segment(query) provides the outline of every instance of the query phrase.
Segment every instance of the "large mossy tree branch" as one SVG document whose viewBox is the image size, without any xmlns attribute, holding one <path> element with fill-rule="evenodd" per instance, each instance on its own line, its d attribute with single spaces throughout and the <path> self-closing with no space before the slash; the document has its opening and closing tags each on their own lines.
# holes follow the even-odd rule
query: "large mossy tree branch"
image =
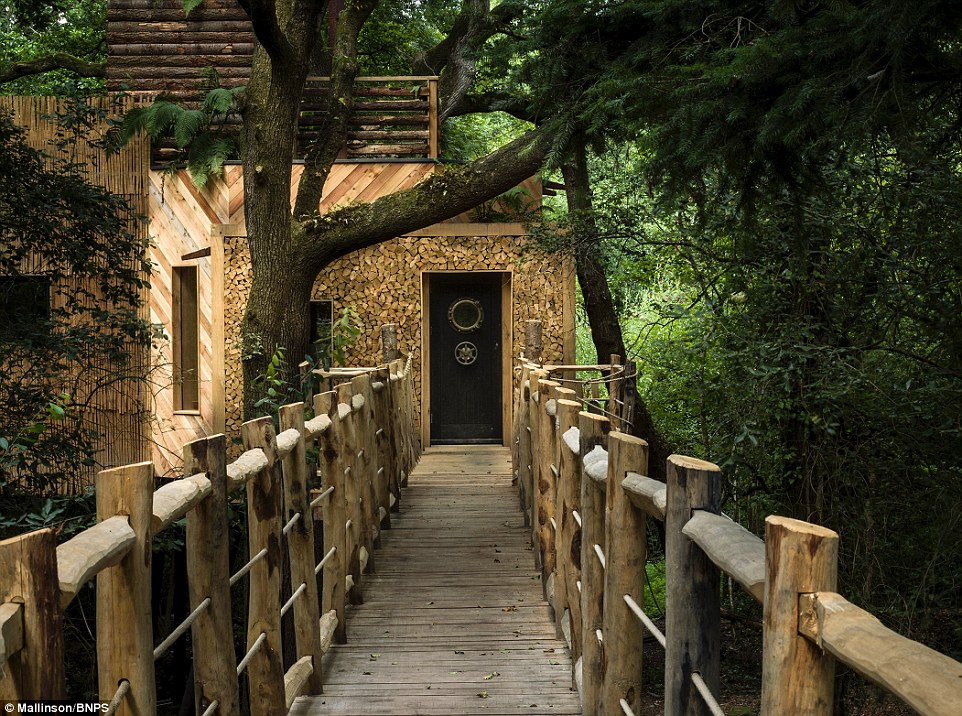
<svg viewBox="0 0 962 716">
<path fill-rule="evenodd" d="M 415 75 L 440 75 L 439 90 L 441 102 L 440 121 L 453 116 L 471 88 L 477 71 L 474 55 L 487 40 L 502 30 L 521 14 L 523 5 L 506 3 L 491 9 L 489 0 L 463 0 L 462 7 L 448 34 L 432 48 L 415 58 L 413 70 Z"/>
<path fill-rule="evenodd" d="M 65 53 L 53 53 L 39 58 L 0 65 L 0 84 L 6 83 L 24 77 L 37 75 L 56 70 L 66 70 L 83 77 L 102 78 L 106 77 L 106 63 L 90 61 Z"/>
<path fill-rule="evenodd" d="M 385 196 L 370 203 L 351 205 L 306 222 L 303 238 L 305 254 L 312 269 L 319 271 L 333 260 L 352 252 L 456 216 L 516 186 L 536 173 L 542 165 L 551 145 L 551 134 L 547 125 L 532 131 L 472 164 L 439 171 L 410 189 Z"/>
</svg>

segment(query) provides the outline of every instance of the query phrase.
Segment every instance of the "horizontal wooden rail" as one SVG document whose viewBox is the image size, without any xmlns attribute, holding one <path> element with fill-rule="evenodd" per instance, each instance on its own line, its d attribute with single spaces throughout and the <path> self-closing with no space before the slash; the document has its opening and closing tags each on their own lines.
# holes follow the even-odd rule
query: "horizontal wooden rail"
<svg viewBox="0 0 962 716">
<path fill-rule="evenodd" d="M 876 617 L 851 603 L 837 593 L 822 592 L 800 595 L 798 609 L 798 630 L 800 634 L 866 678 L 898 696 L 919 713 L 937 716 L 952 716 L 962 713 L 962 664 L 942 654 L 886 628 Z"/>
<path fill-rule="evenodd" d="M 81 588 L 101 571 L 118 563 L 132 547 L 136 538 L 127 516 L 119 515 L 103 521 L 84 531 L 57 547 L 57 564 L 60 586 L 60 609 L 65 608 L 76 595 Z"/>
<path fill-rule="evenodd" d="M 591 399 L 578 398 L 570 376 L 585 370 L 629 378 L 634 373 L 614 359 L 609 365 L 541 367 L 524 361 L 517 369 L 512 459 L 526 523 L 546 527 L 532 532 L 536 565 L 552 565 L 543 582 L 553 585 L 552 603 L 559 631 L 570 644 L 574 666 L 572 681 L 581 694 L 585 715 L 640 712 L 642 640 L 639 629 L 647 629 L 665 649 L 665 714 L 718 713 L 720 634 L 719 571 L 724 571 L 764 608 L 762 711 L 768 714 L 832 714 L 835 658 L 924 714 L 962 714 L 962 664 L 884 627 L 874 616 L 843 599 L 835 590 L 838 535 L 820 526 L 776 516 L 768 517 L 764 541 L 720 512 L 721 470 L 709 462 L 673 455 L 667 463 L 668 485 L 647 477 L 647 443 L 620 432 L 603 412 L 596 388 L 606 377 L 584 381 L 595 392 Z M 664 635 L 640 606 L 645 589 L 645 516 L 665 522 L 667 621 Z M 628 409 L 614 381 L 607 381 L 611 406 Z"/>
<path fill-rule="evenodd" d="M 320 659 L 332 643 L 346 640 L 344 602 L 362 599 L 361 581 L 399 495 L 403 480 L 416 463 L 420 452 L 414 429 L 411 355 L 405 363 L 398 359 L 314 399 L 314 416 L 305 421 L 303 403 L 281 407 L 277 433 L 270 418 L 259 418 L 242 426 L 247 449 L 228 465 L 224 435 L 196 440 L 184 447 L 184 477 L 154 488 L 154 465 L 143 463 L 104 471 L 97 476 L 97 523 L 57 547 L 53 530 L 41 530 L 0 543 L 0 698 L 33 699 L 61 697 L 64 683 L 61 613 L 87 582 L 97 578 L 97 645 L 100 699 L 116 714 L 146 716 L 157 713 L 154 663 L 190 630 L 192 637 L 196 714 L 236 713 L 239 706 L 238 675 L 248 671 L 252 688 L 248 698 L 252 716 L 276 715 L 302 693 L 321 693 Z M 190 615 L 155 643 L 151 613 L 151 538 L 185 517 Z M 251 559 L 231 576 L 229 571 L 228 494 L 243 487 L 247 490 L 247 528 Z M 245 578 L 249 580 L 249 625 L 247 651 L 239 664 L 234 662 L 230 587 Z M 293 616 L 296 660 L 287 672 L 280 670 L 282 616 Z M 279 559 L 286 550 L 294 590 L 282 596 Z M 324 531 L 325 556 L 316 564 L 314 524 Z M 308 467 L 307 448 L 316 441 L 321 470 Z"/>
</svg>

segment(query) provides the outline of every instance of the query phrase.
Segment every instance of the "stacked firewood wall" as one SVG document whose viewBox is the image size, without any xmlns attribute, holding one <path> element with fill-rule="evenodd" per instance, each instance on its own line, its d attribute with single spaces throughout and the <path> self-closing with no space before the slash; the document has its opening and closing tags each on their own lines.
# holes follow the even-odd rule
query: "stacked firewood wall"
<svg viewBox="0 0 962 716">
<path fill-rule="evenodd" d="M 401 353 L 415 352 L 415 414 L 420 416 L 422 314 L 421 271 L 512 271 L 512 355 L 519 356 L 524 348 L 524 319 L 533 315 L 543 316 L 544 362 L 563 363 L 562 347 L 565 343 L 565 311 L 572 310 L 565 300 L 565 292 L 570 289 L 569 262 L 526 245 L 526 238 L 519 235 L 487 236 L 404 237 L 353 253 L 330 265 L 314 284 L 314 299 L 332 300 L 335 320 L 347 306 L 356 310 L 359 336 L 346 354 L 350 365 L 377 365 L 381 361 L 380 326 L 385 323 L 396 323 Z M 244 237 L 225 240 L 225 346 L 227 431 L 237 431 L 242 421 L 241 321 L 250 283 L 249 258 Z"/>
</svg>

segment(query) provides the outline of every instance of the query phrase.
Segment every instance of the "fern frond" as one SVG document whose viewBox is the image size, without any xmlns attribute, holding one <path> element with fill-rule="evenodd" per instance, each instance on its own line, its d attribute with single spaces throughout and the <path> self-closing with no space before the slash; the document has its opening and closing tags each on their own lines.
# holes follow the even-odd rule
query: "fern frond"
<svg viewBox="0 0 962 716">
<path fill-rule="evenodd" d="M 231 90 L 221 87 L 217 87 L 208 92 L 204 99 L 202 108 L 208 115 L 225 114 L 231 109 L 234 99 L 234 95 Z"/>
<path fill-rule="evenodd" d="M 185 148 L 197 135 L 208 126 L 208 116 L 203 112 L 199 110 L 188 110 L 182 112 L 177 119 L 174 129 L 174 138 L 178 148 Z"/>
</svg>

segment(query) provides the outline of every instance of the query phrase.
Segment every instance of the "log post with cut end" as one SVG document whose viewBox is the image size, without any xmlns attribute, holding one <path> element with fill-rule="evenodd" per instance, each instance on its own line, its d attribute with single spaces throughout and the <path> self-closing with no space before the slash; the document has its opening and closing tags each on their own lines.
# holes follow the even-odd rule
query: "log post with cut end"
<svg viewBox="0 0 962 716">
<path fill-rule="evenodd" d="M 833 708 L 834 658 L 798 633 L 800 594 L 823 591 L 835 592 L 837 582 L 838 535 L 829 529 L 786 517 L 770 516 L 766 520 L 766 579 L 763 612 L 763 675 L 761 711 L 774 716 L 802 713 L 818 716 L 832 714 Z"/>
<path fill-rule="evenodd" d="M 364 603 L 361 582 L 360 553 L 363 542 L 364 519 L 360 505 L 361 498 L 357 454 L 356 425 L 357 414 L 351 409 L 353 392 L 351 383 L 343 383 L 336 386 L 337 408 L 341 417 L 339 435 L 340 439 L 338 447 L 339 465 L 344 474 L 345 511 L 347 539 L 347 549 L 345 555 L 347 570 L 352 586 L 347 595 L 348 602 L 353 605 Z"/>
<path fill-rule="evenodd" d="M 341 427 L 336 393 L 329 392 L 314 396 L 314 415 L 328 415 L 332 424 L 318 440 L 320 470 L 322 478 L 321 490 L 334 488 L 329 498 L 322 503 L 324 539 L 325 550 L 336 549 L 323 569 L 321 609 L 324 614 L 334 611 L 337 617 L 337 625 L 334 632 L 334 641 L 339 644 L 347 643 L 345 615 L 346 596 L 345 591 L 348 548 L 347 543 L 345 477 L 339 454 Z"/>
<path fill-rule="evenodd" d="M 567 576 L 569 557 L 565 552 L 565 529 L 563 489 L 564 471 L 564 462 L 566 455 L 572 454 L 562 440 L 563 432 L 571 427 L 570 423 L 576 419 L 577 408 L 567 416 L 569 424 L 565 426 L 562 412 L 566 409 L 562 402 L 575 396 L 574 391 L 564 388 L 558 388 L 553 391 L 555 403 L 555 435 L 552 460 L 557 470 L 555 474 L 553 495 L 554 503 L 551 508 L 556 528 L 554 532 L 554 585 L 552 607 L 554 612 L 556 633 L 559 638 L 563 638 L 564 634 L 563 626 L 565 610 L 569 608 L 569 600 L 567 582 Z"/>
<path fill-rule="evenodd" d="M 682 531 L 695 509 L 719 514 L 721 494 L 721 474 L 718 467 L 708 462 L 677 455 L 668 457 L 667 471 L 666 538 L 666 645 L 665 668 L 665 715 L 677 716 L 686 714 L 707 716 L 711 713 L 691 680 L 691 672 L 698 672 L 712 693 L 717 696 L 719 692 L 720 632 L 720 571 L 707 555 Z"/>
<path fill-rule="evenodd" d="M 253 655 L 247 667 L 251 716 L 271 716 L 283 712 L 285 707 L 285 684 L 282 657 L 281 614 L 281 590 L 282 526 L 281 522 L 283 481 L 277 459 L 275 431 L 269 416 L 243 423 L 241 431 L 245 450 L 261 448 L 267 457 L 267 466 L 247 482 L 249 555 L 253 557 L 266 549 L 266 557 L 254 564 L 249 573 L 249 599 L 246 649 L 252 649 L 263 633 L 265 638 Z"/>
<path fill-rule="evenodd" d="M 622 432 L 609 434 L 608 473 L 606 495 L 606 556 L 604 609 L 605 669 L 601 713 L 617 715 L 622 698 L 637 714 L 641 708 L 643 626 L 624 602 L 624 595 L 629 594 L 639 603 L 643 602 L 646 568 L 646 544 L 645 513 L 633 507 L 621 485 L 629 470 L 646 476 L 648 469 L 648 446 L 645 441 Z"/>
<path fill-rule="evenodd" d="M 557 470 L 556 447 L 556 401 L 554 393 L 560 386 L 558 382 L 542 379 L 539 383 L 539 391 L 541 396 L 539 408 L 539 451 L 536 474 L 537 486 L 535 493 L 538 503 L 538 524 L 542 578 L 542 583 L 545 599 L 549 598 L 548 590 L 549 580 L 555 571 L 556 561 L 555 531 L 553 525 L 555 510 L 556 481 L 554 470 Z"/>
<path fill-rule="evenodd" d="M 129 680 L 130 690 L 118 709 L 117 714 L 129 716 L 149 716 L 156 713 L 156 686 L 154 670 L 151 589 L 151 533 L 154 470 L 150 461 L 100 472 L 95 479 L 98 522 L 119 514 L 126 515 L 137 538 L 133 546 L 117 565 L 104 570 L 97 575 L 97 651 L 99 692 L 101 701 L 111 701 L 122 681 Z"/>
<path fill-rule="evenodd" d="M 517 446 L 516 469 L 520 506 L 523 513 L 525 527 L 530 527 L 530 479 L 531 449 L 530 394 L 529 369 L 526 365 L 522 370 L 517 412 Z"/>
<path fill-rule="evenodd" d="M 597 635 L 603 627 L 604 569 L 595 550 L 595 544 L 604 549 L 605 537 L 605 492 L 608 486 L 598 484 L 582 469 L 580 511 L 582 520 L 581 545 L 582 701 L 585 716 L 603 714 L 600 701 L 604 664 L 603 646 Z M 580 457 L 581 461 L 598 446 L 607 449 L 610 421 L 605 417 L 582 412 L 579 416 L 580 446 Z"/>
<path fill-rule="evenodd" d="M 543 342 L 542 341 L 542 321 L 535 319 L 528 319 L 525 323 L 525 359 L 530 362 L 536 364 L 540 364 L 542 359 Z"/>
<path fill-rule="evenodd" d="M 205 473 L 211 484 L 211 492 L 186 516 L 186 547 L 190 606 L 193 611 L 208 597 L 212 601 L 192 625 L 192 638 L 195 708 L 197 714 L 203 714 L 213 701 L 218 701 L 218 713 L 224 716 L 236 716 L 239 712 L 239 699 L 236 666 L 233 649 L 225 649 L 224 644 L 233 644 L 230 590 L 228 503 L 228 478 L 226 470 L 226 440 L 224 434 L 189 442 L 183 449 L 185 475 Z"/>
<path fill-rule="evenodd" d="M 56 534 L 49 528 L 0 541 L 0 603 L 18 603 L 22 605 L 22 636 L 23 648 L 11 656 L 0 676 L 0 700 L 9 701 L 60 698 L 64 697 L 64 647 L 56 548 Z M 148 505 L 148 525 L 150 509 Z"/>
<path fill-rule="evenodd" d="M 304 584 L 306 589 L 293 605 L 296 652 L 296 660 L 311 657 L 313 671 L 307 682 L 307 693 L 320 694 L 322 689 L 321 660 L 322 655 L 318 625 L 320 616 L 319 611 L 317 584 L 314 572 L 314 527 L 309 496 L 308 471 L 304 433 L 304 403 L 296 403 L 281 407 L 279 413 L 280 430 L 296 429 L 300 436 L 295 446 L 282 462 L 284 485 L 284 525 L 300 513 L 300 519 L 293 524 L 287 536 L 292 594 Z"/>
<path fill-rule="evenodd" d="M 540 370 L 534 370 L 529 373 L 529 402 L 530 450 L 528 466 L 528 489 L 531 519 L 531 540 L 536 569 L 542 569 L 542 550 L 540 528 L 541 516 L 539 512 L 541 505 L 539 499 L 539 485 L 541 450 L 541 425 L 545 418 L 542 405 L 547 401 L 540 394 L 540 381 L 546 378 L 547 373 Z"/>
<path fill-rule="evenodd" d="M 391 529 L 391 512 L 399 503 L 400 496 L 395 477 L 395 463 L 391 438 L 387 423 L 391 417 L 389 379 L 388 370 L 382 368 L 374 373 L 374 378 L 384 386 L 378 391 L 373 391 L 373 423 L 372 427 L 376 449 L 376 491 L 379 509 L 380 528 Z M 383 508 L 383 517 L 380 517 L 380 508 Z M 391 505 L 393 496 L 395 506 Z"/>
<path fill-rule="evenodd" d="M 572 663 L 577 663 L 581 656 L 581 610 L 580 593 L 577 586 L 581 579 L 581 529 L 573 517 L 580 506 L 581 474 L 580 455 L 573 452 L 562 438 L 570 430 L 577 427 L 581 404 L 575 400 L 561 399 L 558 404 L 559 433 L 562 437 L 556 513 L 560 531 L 558 542 L 558 562 L 563 564 L 564 590 L 560 591 L 556 580 L 556 613 L 563 635 L 564 617 L 564 606 L 568 608 L 568 634 Z M 564 595 L 564 605 L 558 604 L 559 593 Z"/>
<path fill-rule="evenodd" d="M 374 548 L 380 546 L 380 503 L 376 484 L 378 477 L 378 469 L 375 436 L 375 427 L 373 407 L 374 402 L 370 376 L 365 374 L 352 378 L 352 388 L 355 396 L 361 396 L 363 404 L 357 411 L 355 421 L 358 453 L 356 463 L 360 472 L 359 476 L 366 528 L 363 536 L 365 547 L 368 553 L 367 573 L 375 573 L 375 563 Z"/>
<path fill-rule="evenodd" d="M 401 358 L 401 353 L 398 346 L 398 337 L 396 324 L 383 324 L 381 328 L 382 359 L 385 365 Z"/>
</svg>

